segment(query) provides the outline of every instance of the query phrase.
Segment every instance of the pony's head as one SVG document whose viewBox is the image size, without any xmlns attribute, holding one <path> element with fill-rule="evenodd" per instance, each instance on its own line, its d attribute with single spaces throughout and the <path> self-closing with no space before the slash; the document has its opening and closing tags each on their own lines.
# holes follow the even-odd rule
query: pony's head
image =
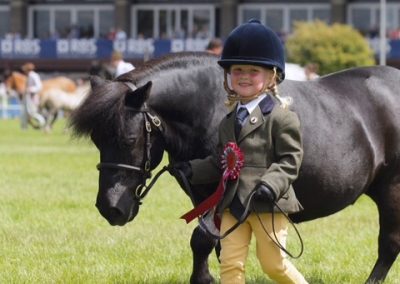
<svg viewBox="0 0 400 284">
<path fill-rule="evenodd" d="M 150 176 L 150 172 L 160 163 L 164 149 L 164 144 L 160 120 L 147 105 L 146 101 L 150 93 L 152 85 L 151 81 L 141 86 L 136 86 L 130 81 L 119 80 L 115 81 L 107 81 L 94 76 L 91 80 L 91 91 L 89 95 L 79 108 L 72 113 L 70 123 L 77 135 L 84 136 L 89 136 L 100 152 L 100 162 L 97 166 L 99 170 L 99 188 L 96 205 L 102 216 L 108 220 L 111 225 L 123 225 L 132 220 L 137 215 L 143 196 L 146 192 L 146 181 Z"/>
<path fill-rule="evenodd" d="M 110 82 L 94 76 L 91 80 L 91 91 L 80 107 L 73 112 L 70 118 L 70 123 L 77 135 L 90 137 L 100 151 L 99 176 L 99 190 L 96 204 L 101 214 L 113 225 L 123 225 L 130 221 L 137 215 L 142 198 L 148 192 L 145 183 L 151 171 L 161 162 L 163 150 L 168 152 L 170 161 L 183 161 L 205 157 L 214 149 L 217 142 L 217 134 L 211 125 L 217 125 L 226 112 L 222 102 L 226 99 L 222 86 L 222 77 L 215 57 L 203 53 L 199 54 L 189 53 L 182 54 L 178 53 L 150 61 L 134 70 Z M 203 94 L 213 94 L 208 96 Z"/>
</svg>

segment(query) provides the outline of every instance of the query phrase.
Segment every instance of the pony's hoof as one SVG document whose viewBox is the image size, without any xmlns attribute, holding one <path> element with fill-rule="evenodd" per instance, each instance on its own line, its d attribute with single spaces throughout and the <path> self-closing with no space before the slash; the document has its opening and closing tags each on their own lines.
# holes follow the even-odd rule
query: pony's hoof
<svg viewBox="0 0 400 284">
<path fill-rule="evenodd" d="M 204 275 L 199 277 L 195 277 L 193 275 L 190 279 L 190 284 L 212 284 L 216 283 L 214 278 L 209 274 L 210 275 Z"/>
</svg>

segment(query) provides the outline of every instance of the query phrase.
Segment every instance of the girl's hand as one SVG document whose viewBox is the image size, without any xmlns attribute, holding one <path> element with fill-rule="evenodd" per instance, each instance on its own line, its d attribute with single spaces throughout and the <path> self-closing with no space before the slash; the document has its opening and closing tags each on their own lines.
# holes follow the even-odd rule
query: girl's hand
<svg viewBox="0 0 400 284">
<path fill-rule="evenodd" d="M 259 183 L 255 188 L 255 197 L 259 200 L 261 200 L 271 202 L 275 201 L 276 198 L 274 192 L 264 184 L 263 183 Z"/>
</svg>

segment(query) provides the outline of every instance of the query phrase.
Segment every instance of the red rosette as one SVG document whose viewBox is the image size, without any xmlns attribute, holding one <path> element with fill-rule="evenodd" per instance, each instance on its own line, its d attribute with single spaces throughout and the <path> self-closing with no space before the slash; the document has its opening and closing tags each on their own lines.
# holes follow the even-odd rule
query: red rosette
<svg viewBox="0 0 400 284">
<path fill-rule="evenodd" d="M 238 178 L 240 171 L 244 164 L 244 156 L 242 152 L 236 143 L 232 142 L 229 142 L 224 146 L 223 153 L 221 156 L 221 162 L 222 168 L 224 171 L 224 176 L 232 180 L 234 180 Z"/>
<path fill-rule="evenodd" d="M 224 171 L 221 179 L 215 192 L 202 202 L 199 205 L 183 215 L 181 218 L 186 220 L 187 223 L 191 222 L 194 218 L 201 216 L 210 210 L 216 207 L 222 198 L 224 194 L 227 180 L 229 179 L 234 180 L 238 178 L 240 171 L 243 166 L 244 162 L 244 156 L 237 144 L 233 142 L 229 142 L 224 146 L 223 153 L 221 156 L 221 164 Z"/>
</svg>

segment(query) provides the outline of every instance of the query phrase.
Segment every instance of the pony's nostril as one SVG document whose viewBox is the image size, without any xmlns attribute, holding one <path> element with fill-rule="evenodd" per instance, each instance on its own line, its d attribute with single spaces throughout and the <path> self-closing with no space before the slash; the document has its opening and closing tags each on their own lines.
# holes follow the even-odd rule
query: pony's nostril
<svg viewBox="0 0 400 284">
<path fill-rule="evenodd" d="M 119 209 L 114 207 L 115 208 L 110 208 L 109 213 L 109 217 L 110 221 L 112 220 L 116 221 L 120 220 L 124 216 L 123 212 Z"/>
<path fill-rule="evenodd" d="M 122 212 L 119 208 L 114 207 L 110 209 L 111 214 L 118 216 L 123 215 Z"/>
<path fill-rule="evenodd" d="M 97 206 L 102 216 L 108 221 L 110 225 L 114 226 L 117 225 L 121 226 L 126 224 L 128 219 L 127 216 L 125 216 L 124 212 L 118 208 L 114 207 L 109 208 L 105 209 L 98 206 Z"/>
</svg>

